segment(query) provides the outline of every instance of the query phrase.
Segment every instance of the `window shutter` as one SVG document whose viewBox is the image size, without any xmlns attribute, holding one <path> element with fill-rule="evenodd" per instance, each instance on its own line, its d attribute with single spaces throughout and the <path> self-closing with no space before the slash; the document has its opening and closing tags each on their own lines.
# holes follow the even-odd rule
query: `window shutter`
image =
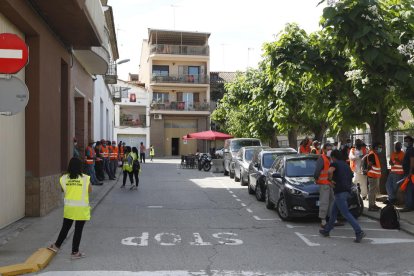
<svg viewBox="0 0 414 276">
<path fill-rule="evenodd" d="M 183 101 L 183 92 L 177 92 L 177 101 Z"/>
<path fill-rule="evenodd" d="M 200 102 L 199 99 L 199 93 L 197 92 L 195 93 L 193 93 L 194 101 L 195 102 L 197 103 Z"/>
</svg>

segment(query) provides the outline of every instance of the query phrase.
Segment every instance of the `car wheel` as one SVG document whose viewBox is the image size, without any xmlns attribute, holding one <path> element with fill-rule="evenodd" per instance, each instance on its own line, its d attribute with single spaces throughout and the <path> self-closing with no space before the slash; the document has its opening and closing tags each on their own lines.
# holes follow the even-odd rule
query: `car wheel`
<svg viewBox="0 0 414 276">
<path fill-rule="evenodd" d="M 267 188 L 266 187 L 265 194 L 265 204 L 266 208 L 270 210 L 274 209 L 275 206 L 273 202 L 271 202 L 270 197 L 269 189 Z"/>
<path fill-rule="evenodd" d="M 229 175 L 232 180 L 235 176 L 235 172 L 230 169 Z"/>
<path fill-rule="evenodd" d="M 248 193 L 251 195 L 255 193 L 255 191 L 251 188 L 250 181 L 249 179 L 248 181 L 248 185 L 247 183 L 248 189 Z"/>
<path fill-rule="evenodd" d="M 260 182 L 256 184 L 255 192 L 256 198 L 259 201 L 264 201 L 265 199 L 261 183 Z"/>
<path fill-rule="evenodd" d="M 237 182 L 241 181 L 240 180 L 240 177 L 237 177 L 236 172 L 235 174 L 234 181 Z"/>
<path fill-rule="evenodd" d="M 278 201 L 277 206 L 277 212 L 279 216 L 283 221 L 287 221 L 290 220 L 289 213 L 288 214 L 288 209 L 285 198 L 282 196 L 281 196 Z"/>
<path fill-rule="evenodd" d="M 224 176 L 228 176 L 229 174 L 229 172 L 228 171 L 224 169 Z"/>
<path fill-rule="evenodd" d="M 241 186 L 246 186 L 247 184 L 247 183 L 244 179 L 243 175 L 242 173 L 240 178 Z"/>
</svg>

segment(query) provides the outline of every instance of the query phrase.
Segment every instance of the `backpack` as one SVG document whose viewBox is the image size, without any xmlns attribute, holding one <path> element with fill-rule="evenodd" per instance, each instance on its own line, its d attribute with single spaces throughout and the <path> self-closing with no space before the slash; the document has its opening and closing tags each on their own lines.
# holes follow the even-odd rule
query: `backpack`
<svg viewBox="0 0 414 276">
<path fill-rule="evenodd" d="M 400 218 L 398 210 L 391 204 L 387 204 L 386 206 L 381 209 L 380 216 L 380 222 L 381 226 L 385 229 L 400 229 L 400 224 L 399 222 Z"/>
</svg>

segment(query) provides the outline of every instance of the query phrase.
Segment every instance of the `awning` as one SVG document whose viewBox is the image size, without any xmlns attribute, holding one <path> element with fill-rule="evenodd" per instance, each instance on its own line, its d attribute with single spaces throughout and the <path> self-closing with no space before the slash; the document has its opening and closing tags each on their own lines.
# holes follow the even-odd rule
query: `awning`
<svg viewBox="0 0 414 276">
<path fill-rule="evenodd" d="M 208 140 L 223 140 L 233 138 L 231 135 L 215 131 L 209 130 L 210 131 L 205 131 L 201 132 L 193 133 L 188 134 L 182 137 L 185 140 L 189 139 Z"/>
</svg>

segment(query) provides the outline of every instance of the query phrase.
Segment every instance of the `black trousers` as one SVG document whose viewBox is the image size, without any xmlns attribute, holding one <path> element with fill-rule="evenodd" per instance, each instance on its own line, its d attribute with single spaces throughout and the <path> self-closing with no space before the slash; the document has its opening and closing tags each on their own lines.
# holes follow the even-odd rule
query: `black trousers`
<svg viewBox="0 0 414 276">
<path fill-rule="evenodd" d="M 83 229 L 84 226 L 86 221 L 75 221 L 75 231 L 73 236 L 72 247 L 72 253 L 76 253 L 79 252 L 79 247 L 82 235 Z M 57 240 L 55 244 L 59 249 L 66 238 L 69 231 L 72 225 L 74 220 L 64 218 L 62 227 Z"/>
<path fill-rule="evenodd" d="M 139 180 L 139 170 L 137 170 L 139 169 L 135 170 L 134 169 L 133 174 L 135 178 L 135 183 L 138 188 Z"/>
<path fill-rule="evenodd" d="M 133 183 L 133 172 L 123 171 L 123 186 L 125 186 L 127 177 L 129 174 L 129 178 L 132 185 Z"/>
<path fill-rule="evenodd" d="M 98 161 L 96 162 L 95 163 L 95 172 L 98 179 L 99 180 L 101 181 L 104 180 L 104 174 L 103 161 Z"/>
<path fill-rule="evenodd" d="M 145 153 L 140 153 L 140 161 L 141 163 L 145 163 Z"/>
</svg>

